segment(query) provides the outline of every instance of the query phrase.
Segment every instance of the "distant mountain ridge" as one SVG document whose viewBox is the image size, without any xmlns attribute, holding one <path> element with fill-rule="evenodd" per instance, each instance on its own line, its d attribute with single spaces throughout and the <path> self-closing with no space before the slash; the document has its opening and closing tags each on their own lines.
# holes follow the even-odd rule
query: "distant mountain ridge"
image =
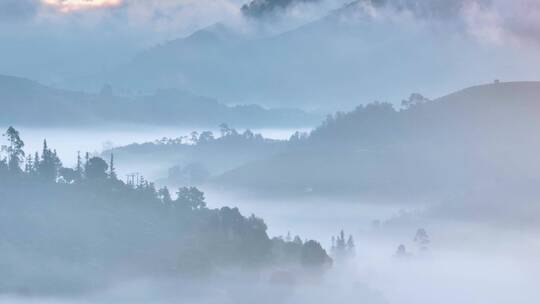
<svg viewBox="0 0 540 304">
<path fill-rule="evenodd" d="M 522 71 L 529 64 L 518 58 L 511 69 L 498 65 L 499 60 L 504 63 L 508 56 L 508 52 L 491 52 L 488 57 L 481 48 L 472 41 L 455 37 L 449 40 L 444 31 L 455 33 L 455 28 L 438 28 L 441 34 L 419 25 L 409 27 L 396 20 L 374 17 L 366 7 L 366 1 L 357 1 L 336 10 L 317 20 L 279 34 L 259 35 L 221 24 L 217 24 L 200 30 L 187 37 L 170 41 L 142 52 L 127 64 L 103 74 L 70 83 L 75 87 L 99 87 L 104 83 L 111 83 L 116 87 L 127 90 L 152 92 L 161 88 L 176 88 L 215 98 L 225 103 L 252 102 L 268 106 L 291 106 L 329 110 L 348 109 L 360 102 L 385 101 L 397 103 L 401 97 L 413 92 L 421 91 L 428 96 L 440 95 L 450 89 L 497 78 L 500 72 L 510 78 L 527 74 Z M 426 15 L 430 7 L 419 7 L 418 15 Z M 471 69 L 470 66 L 489 66 L 489 69 Z M 377 0 L 374 10 L 383 2 Z M 410 2 L 404 2 L 407 6 L 401 9 L 409 9 Z M 433 75 L 437 75 L 437 81 L 433 81 Z"/>
<path fill-rule="evenodd" d="M 178 90 L 160 90 L 153 94 L 133 97 L 119 96 L 114 95 L 112 87 L 105 87 L 100 94 L 91 94 L 48 87 L 27 79 L 0 75 L 0 104 L 2 111 L 0 118 L 0 123 L 5 124 L 40 126 L 87 125 L 98 123 L 107 123 L 148 124 L 193 127 L 214 127 L 224 122 L 234 126 L 250 128 L 261 127 L 293 127 L 308 126 L 314 124 L 318 121 L 318 117 L 296 109 L 266 109 L 257 105 L 247 105 L 227 106 L 213 99 L 194 95 Z"/>
</svg>

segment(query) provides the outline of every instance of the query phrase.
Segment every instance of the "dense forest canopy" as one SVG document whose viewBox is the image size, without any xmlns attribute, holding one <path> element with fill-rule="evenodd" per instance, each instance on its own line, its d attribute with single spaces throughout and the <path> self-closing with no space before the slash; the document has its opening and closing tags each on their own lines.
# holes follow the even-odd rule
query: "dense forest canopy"
<svg viewBox="0 0 540 304">
<path fill-rule="evenodd" d="M 3 156 L 0 161 L 0 262 L 0 292 L 5 293 L 30 293 L 75 292 L 104 287 L 118 279 L 133 276 L 152 276 L 175 275 L 184 276 L 203 275 L 220 268 L 238 266 L 259 269 L 270 267 L 287 267 L 291 269 L 325 269 L 332 261 L 318 242 L 299 239 L 288 240 L 268 237 L 266 224 L 256 216 L 245 217 L 235 208 L 210 209 L 206 207 L 204 193 L 193 187 L 181 187 L 174 196 L 166 187 L 158 189 L 150 182 L 141 177 L 124 182 L 117 178 L 114 156 L 106 161 L 102 158 L 78 154 L 75 168 L 65 168 L 54 150 L 44 140 L 42 152 L 27 155 L 24 150 L 24 143 L 17 130 L 11 127 L 5 133 L 6 144 L 2 148 Z"/>
</svg>

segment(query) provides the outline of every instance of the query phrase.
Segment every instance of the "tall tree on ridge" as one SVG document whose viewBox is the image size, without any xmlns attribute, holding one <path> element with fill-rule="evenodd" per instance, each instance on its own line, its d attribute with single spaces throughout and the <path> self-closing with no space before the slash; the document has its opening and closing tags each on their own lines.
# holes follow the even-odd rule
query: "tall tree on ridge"
<svg viewBox="0 0 540 304">
<path fill-rule="evenodd" d="M 57 154 L 56 150 L 52 151 L 49 149 L 46 138 L 43 143 L 43 147 L 42 151 L 41 160 L 39 163 L 39 168 L 38 173 L 44 180 L 49 181 L 56 181 L 57 176 L 59 171 L 62 166 L 62 164 Z"/>
<path fill-rule="evenodd" d="M 7 163 L 9 170 L 15 172 L 21 172 L 20 164 L 24 161 L 25 154 L 23 150 L 24 144 L 20 137 L 19 132 L 10 126 L 4 135 L 8 141 L 8 145 L 1 147 L 8 154 Z"/>
<path fill-rule="evenodd" d="M 110 157 L 109 166 L 109 174 L 108 174 L 110 179 L 116 180 L 117 178 L 117 176 L 114 165 L 114 154 L 111 153 Z"/>
<path fill-rule="evenodd" d="M 77 177 L 79 180 L 82 179 L 83 175 L 83 168 L 81 155 L 80 151 L 77 151 L 77 160 L 75 170 Z"/>
</svg>

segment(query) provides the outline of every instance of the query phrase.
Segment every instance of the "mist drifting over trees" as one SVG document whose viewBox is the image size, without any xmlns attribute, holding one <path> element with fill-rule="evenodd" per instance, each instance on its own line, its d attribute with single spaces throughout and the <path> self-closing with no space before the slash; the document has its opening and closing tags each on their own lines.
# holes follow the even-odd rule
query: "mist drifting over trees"
<svg viewBox="0 0 540 304">
<path fill-rule="evenodd" d="M 177 274 L 185 277 L 208 274 L 220 267 L 242 266 L 257 269 L 279 265 L 324 271 L 333 261 L 316 241 L 270 239 L 266 232 L 266 224 L 256 216 L 243 217 L 237 208 L 207 209 L 203 192 L 193 187 L 182 187 L 173 195 L 166 187 L 158 189 L 142 177 L 124 182 L 117 178 L 112 155 L 108 163 L 103 158 L 78 155 L 76 168 L 65 168 L 45 140 L 43 150 L 25 158 L 24 143 L 16 130 L 10 127 L 5 133 L 8 143 L 4 149 L 6 156 L 0 160 L 2 224 L 2 282 L 0 290 L 6 293 L 41 294 L 80 292 L 95 288 L 103 288 L 121 278 L 145 275 L 159 276 Z"/>
<path fill-rule="evenodd" d="M 337 303 L 394 304 L 537 304 L 540 295 L 537 282 L 540 275 L 540 136 L 540 17 L 539 0 L 0 0 L 0 297 L 0 304 L 176 303 L 209 304 L 316 304 Z"/>
</svg>

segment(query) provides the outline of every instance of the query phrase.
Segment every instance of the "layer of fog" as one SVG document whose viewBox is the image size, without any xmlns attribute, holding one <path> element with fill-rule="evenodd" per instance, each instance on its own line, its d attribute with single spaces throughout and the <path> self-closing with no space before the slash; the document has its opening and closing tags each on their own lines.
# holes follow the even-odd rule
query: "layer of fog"
<svg viewBox="0 0 540 304">
<path fill-rule="evenodd" d="M 42 128 L 20 127 L 14 126 L 20 133 L 25 144 L 25 151 L 29 153 L 39 152 L 42 150 L 43 140 L 46 139 L 50 147 L 56 150 L 64 165 L 71 166 L 75 164 L 78 150 L 83 154 L 86 152 L 96 155 L 100 154 L 103 150 L 135 143 L 153 142 L 164 137 L 171 138 L 178 138 L 184 136 L 190 136 L 191 132 L 213 131 L 216 134 L 220 134 L 218 128 L 212 129 L 189 129 L 169 127 L 162 127 L 138 125 L 118 125 L 114 126 L 89 128 Z M 261 133 L 264 137 L 272 139 L 287 139 L 297 131 L 304 132 L 310 131 L 306 129 L 253 129 L 254 133 Z M 118 160 L 117 165 L 120 174 L 136 171 L 146 174 L 144 168 L 135 168 L 122 164 L 122 160 Z M 0 127 L 1 134 L 8 128 L 7 127 Z M 238 129 L 240 133 L 245 129 Z"/>
<path fill-rule="evenodd" d="M 540 275 L 540 242 L 537 229 L 517 223 L 510 225 L 494 222 L 468 221 L 458 218 L 428 217 L 425 205 L 398 202 L 368 202 L 321 199 L 275 201 L 244 197 L 204 188 L 210 207 L 237 206 L 246 214 L 254 213 L 266 220 L 270 236 L 300 235 L 306 238 L 319 240 L 328 251 L 332 245 L 330 239 L 342 229 L 354 236 L 357 254 L 349 261 L 336 260 L 334 268 L 322 277 L 303 277 L 291 282 L 270 283 L 269 274 L 255 274 L 244 269 L 228 270 L 212 278 L 186 281 L 176 278 L 151 279 L 147 278 L 135 278 L 131 281 L 120 282 L 106 290 L 74 297 L 25 297 L 17 295 L 0 295 L 0 303 L 31 304 L 35 303 L 60 304 L 115 303 L 176 303 L 182 300 L 197 304 L 230 303 L 330 303 L 334 302 L 379 304 L 384 303 L 426 304 L 483 303 L 497 304 L 516 303 L 535 303 L 540 296 L 536 283 Z M 29 151 L 40 150 L 42 137 L 47 137 L 51 147 L 57 147 L 67 164 L 73 158 L 73 147 L 86 148 L 90 151 L 101 149 L 105 140 L 116 140 L 115 145 L 153 139 L 165 136 L 176 136 L 188 134 L 189 130 L 128 128 L 111 130 L 40 130 L 20 129 Z M 421 251 L 413 240 L 417 228 L 426 228 L 431 240 L 428 251 Z M 260 130 L 268 136 L 287 137 L 292 131 Z M 406 246 L 409 256 L 400 259 L 394 255 L 400 243 Z"/>
<path fill-rule="evenodd" d="M 308 238 L 317 238 L 330 250 L 330 238 L 342 229 L 354 236 L 356 245 L 355 255 L 350 259 L 336 259 L 334 267 L 322 276 L 296 276 L 292 281 L 272 282 L 270 273 L 254 273 L 245 269 L 229 269 L 216 274 L 211 278 L 184 280 L 173 277 L 159 279 L 135 278 L 130 281 L 120 282 L 106 290 L 74 297 L 24 297 L 13 295 L 0 295 L 0 304 L 23 304 L 44 303 L 51 304 L 124 303 L 170 303 L 187 302 L 196 304 L 249 303 L 358 303 L 451 304 L 458 303 L 469 304 L 486 303 L 495 304 L 518 303 L 522 304 L 535 303 L 540 295 L 536 285 L 540 274 L 540 242 L 536 237 L 538 231 L 517 226 L 505 228 L 487 223 L 429 218 L 421 215 L 422 206 L 412 206 L 404 211 L 398 202 L 389 202 L 383 205 L 366 202 L 354 205 L 349 202 L 314 200 L 309 202 L 295 201 L 262 201 L 246 200 L 234 195 L 209 191 L 207 195 L 211 207 L 238 206 L 247 214 L 254 212 L 265 219 L 271 235 L 299 234 Z M 413 240 L 416 230 L 421 227 L 426 229 L 431 239 L 428 251 L 421 250 Z M 408 255 L 400 258 L 394 254 L 399 244 L 406 245 Z"/>
<path fill-rule="evenodd" d="M 238 206 L 246 213 L 254 212 L 266 220 L 270 234 L 286 236 L 288 232 L 317 239 L 330 251 L 331 237 L 337 235 L 340 229 L 353 235 L 356 245 L 356 255 L 350 262 L 336 261 L 335 267 L 340 283 L 335 293 L 339 294 L 340 290 L 357 284 L 359 289 L 366 288 L 379 293 L 389 303 L 535 303 L 540 294 L 535 285 L 536 280 L 540 277 L 540 242 L 537 238 L 538 228 L 530 228 L 517 224 L 511 226 L 485 221 L 468 221 L 457 218 L 430 217 L 427 211 L 429 207 L 420 204 L 403 206 L 400 202 L 360 202 L 320 199 L 300 200 L 260 201 L 233 194 L 206 190 L 210 201 L 226 205 Z M 432 240 L 427 251 L 421 250 L 413 239 L 418 228 L 425 228 Z M 408 256 L 400 259 L 394 255 L 400 244 L 406 245 Z M 344 302 L 368 302 L 359 296 Z"/>
</svg>

